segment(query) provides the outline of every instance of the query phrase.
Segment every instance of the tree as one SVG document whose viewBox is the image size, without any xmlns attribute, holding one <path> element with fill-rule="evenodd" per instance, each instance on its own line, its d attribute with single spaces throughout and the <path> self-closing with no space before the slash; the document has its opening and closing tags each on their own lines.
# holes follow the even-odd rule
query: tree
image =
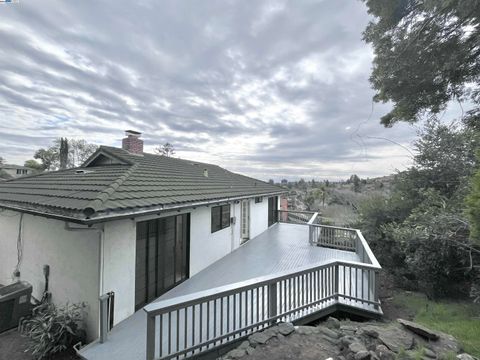
<svg viewBox="0 0 480 360">
<path fill-rule="evenodd" d="M 76 167 L 80 166 L 98 149 L 97 145 L 89 143 L 85 140 L 81 139 L 69 139 L 68 142 L 69 146 L 69 150 L 68 167 Z"/>
<path fill-rule="evenodd" d="M 471 189 L 469 194 L 466 200 L 466 212 L 469 219 L 470 231 L 470 238 L 478 244 L 480 244 L 480 169 L 478 169 L 472 179 Z M 480 161 L 480 150 L 477 154 Z"/>
<path fill-rule="evenodd" d="M 480 102 L 480 92 L 479 88 L 480 68 L 480 0 L 363 0 L 367 5 L 369 13 L 375 17 L 368 25 L 364 32 L 364 40 L 373 45 L 375 56 L 370 80 L 376 92 L 374 98 L 375 102 L 393 102 L 393 109 L 381 118 L 381 123 L 389 127 L 399 121 L 416 122 L 428 113 L 436 114 L 442 111 L 452 99 L 460 102 L 467 101 L 474 104 L 476 109 L 466 115 L 474 116 Z"/>
<path fill-rule="evenodd" d="M 99 146 L 85 142 L 85 140 L 65 139 L 60 138 L 53 141 L 53 145 L 46 149 L 42 148 L 36 151 L 34 158 L 42 161 L 43 170 L 56 170 L 60 168 L 60 149 L 62 145 L 62 141 L 67 141 L 68 145 L 68 156 L 66 164 L 66 168 L 71 168 L 80 166 L 83 162 L 97 150 Z"/>
<path fill-rule="evenodd" d="M 59 149 L 55 146 L 50 146 L 50 147 L 46 149 L 42 148 L 36 151 L 34 155 L 34 159 L 36 159 L 41 160 L 42 164 L 42 170 L 56 170 L 59 166 Z"/>
<path fill-rule="evenodd" d="M 274 180 L 273 179 L 269 179 L 268 182 L 269 184 L 273 185 L 274 184 Z"/>
<path fill-rule="evenodd" d="M 174 155 L 175 154 L 175 150 L 173 145 L 168 142 L 156 148 L 155 151 L 158 154 L 163 155 L 167 157 L 170 157 Z"/>
<path fill-rule="evenodd" d="M 2 165 L 6 162 L 5 161 L 3 157 L 0 157 L 0 165 Z"/>
<path fill-rule="evenodd" d="M 42 164 L 41 164 L 36 161 L 32 159 L 30 160 L 25 161 L 24 166 L 32 169 L 36 171 L 43 171 L 43 167 Z"/>
<path fill-rule="evenodd" d="M 355 174 L 354 174 L 350 177 L 349 182 L 353 184 L 352 189 L 353 187 L 354 192 L 360 192 L 360 185 L 361 181 L 359 177 Z"/>
<path fill-rule="evenodd" d="M 297 184 L 298 188 L 302 190 L 306 190 L 307 188 L 307 184 L 303 178 L 301 178 L 298 182 Z"/>
<path fill-rule="evenodd" d="M 60 169 L 66 169 L 67 167 L 69 154 L 69 150 L 68 139 L 60 138 L 59 155 L 59 165 Z"/>
<path fill-rule="evenodd" d="M 374 252 L 384 267 L 394 274 L 397 280 L 397 285 L 418 289 L 433 297 L 453 295 L 465 295 L 475 286 L 480 251 L 469 238 L 469 222 L 466 218 L 464 201 L 468 188 L 468 179 L 478 165 L 473 156 L 474 149 L 478 147 L 478 134 L 468 126 L 445 126 L 437 122 L 431 122 L 424 128 L 415 144 L 417 154 L 414 158 L 414 164 L 411 168 L 396 175 L 389 195 L 368 198 L 359 205 L 360 228 L 365 232 Z M 472 195 L 472 207 L 477 210 L 479 205 L 476 197 Z M 474 212 L 470 215 L 478 221 L 480 212 Z"/>
</svg>

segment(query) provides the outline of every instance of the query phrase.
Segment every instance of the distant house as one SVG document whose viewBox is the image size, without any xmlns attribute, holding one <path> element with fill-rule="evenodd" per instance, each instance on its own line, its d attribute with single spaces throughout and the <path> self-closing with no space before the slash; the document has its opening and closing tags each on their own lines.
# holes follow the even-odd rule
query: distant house
<svg viewBox="0 0 480 360">
<path fill-rule="evenodd" d="M 128 131 L 121 148 L 101 146 L 80 168 L 44 173 L 24 178 L 18 178 L 0 183 L 0 209 L 7 210 L 0 213 L 0 284 L 10 282 L 17 263 L 17 243 L 20 223 L 23 250 L 20 269 L 20 278 L 33 283 L 35 296 L 40 299 L 44 288 L 43 265 L 50 265 L 50 289 L 54 302 L 88 302 L 88 333 L 91 340 L 97 338 L 99 317 L 98 296 L 107 292 L 115 292 L 115 324 L 176 285 L 200 271 L 265 230 L 275 222 L 275 212 L 278 208 L 278 196 L 284 190 L 262 181 L 234 173 L 215 165 L 145 153 L 139 132 Z M 31 170 L 23 167 L 4 166 L 15 175 L 28 174 Z"/>
<path fill-rule="evenodd" d="M 8 177 L 15 178 L 23 176 L 32 174 L 34 170 L 30 168 L 22 166 L 9 164 L 4 164 L 6 165 L 0 165 L 0 172 L 2 172 L 8 176 Z"/>
</svg>

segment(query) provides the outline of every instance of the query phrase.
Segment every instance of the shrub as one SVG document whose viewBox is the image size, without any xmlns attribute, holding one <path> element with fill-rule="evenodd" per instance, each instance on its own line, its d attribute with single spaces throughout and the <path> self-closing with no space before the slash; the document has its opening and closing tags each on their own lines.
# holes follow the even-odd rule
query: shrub
<svg viewBox="0 0 480 360">
<path fill-rule="evenodd" d="M 85 333 L 82 328 L 83 318 L 86 306 L 84 303 L 76 304 L 67 304 L 62 307 L 58 307 L 50 303 L 45 303 L 38 306 L 34 309 L 34 316 L 25 322 L 24 334 L 29 337 L 31 341 L 27 350 L 38 359 L 42 359 L 46 357 L 68 349 L 76 343 L 85 339 Z"/>
</svg>

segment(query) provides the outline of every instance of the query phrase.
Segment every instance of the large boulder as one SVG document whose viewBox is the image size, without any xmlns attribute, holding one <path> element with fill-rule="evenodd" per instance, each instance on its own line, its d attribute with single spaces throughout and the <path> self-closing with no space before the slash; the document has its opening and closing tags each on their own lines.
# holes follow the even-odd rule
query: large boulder
<svg viewBox="0 0 480 360">
<path fill-rule="evenodd" d="M 436 332 L 431 330 L 424 326 L 407 320 L 401 319 L 397 319 L 397 321 L 411 331 L 427 339 L 432 340 L 437 340 L 440 338 L 440 334 Z"/>
</svg>

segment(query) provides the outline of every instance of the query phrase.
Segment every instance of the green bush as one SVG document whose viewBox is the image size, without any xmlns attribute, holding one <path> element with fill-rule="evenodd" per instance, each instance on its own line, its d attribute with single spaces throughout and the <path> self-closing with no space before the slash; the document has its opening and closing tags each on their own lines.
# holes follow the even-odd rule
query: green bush
<svg viewBox="0 0 480 360">
<path fill-rule="evenodd" d="M 50 303 L 44 303 L 34 309 L 34 316 L 25 322 L 24 335 L 28 336 L 31 340 L 27 349 L 32 355 L 38 359 L 42 359 L 56 353 L 64 351 L 68 349 L 77 342 L 85 340 L 85 332 L 82 328 L 83 319 L 86 306 L 84 303 L 78 304 L 67 304 L 62 307 L 58 307 Z"/>
</svg>

